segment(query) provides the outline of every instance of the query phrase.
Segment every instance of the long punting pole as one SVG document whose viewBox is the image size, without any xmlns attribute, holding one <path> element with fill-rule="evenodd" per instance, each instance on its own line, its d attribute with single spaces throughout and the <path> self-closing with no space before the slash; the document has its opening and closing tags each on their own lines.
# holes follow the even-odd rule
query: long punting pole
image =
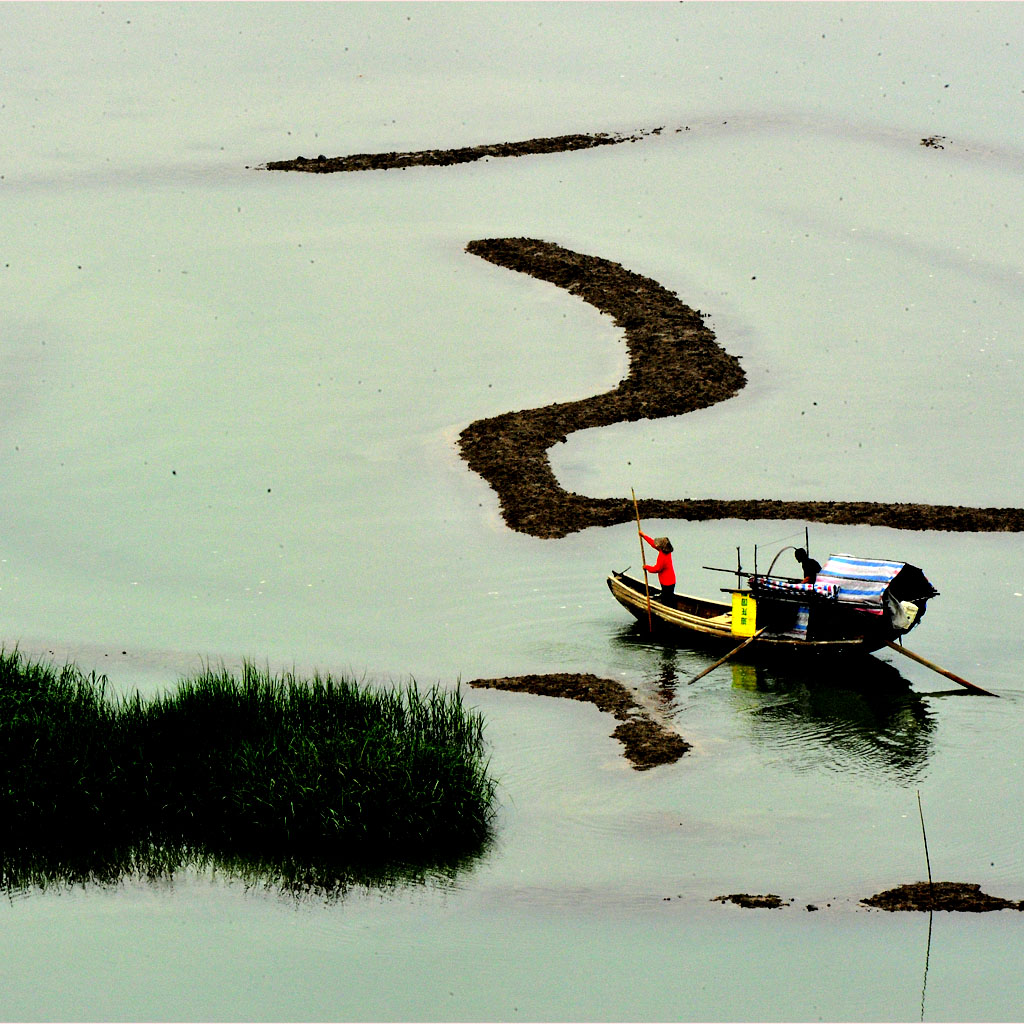
<svg viewBox="0 0 1024 1024">
<path fill-rule="evenodd" d="M 688 685 L 691 685 L 737 654 L 754 641 L 764 632 L 766 627 L 762 628 L 742 642 L 742 643 L 694 677 L 689 681 Z"/>
<path fill-rule="evenodd" d="M 901 654 L 946 677 L 973 692 L 998 698 L 999 695 L 980 687 L 929 661 L 923 657 L 901 646 L 891 642 L 887 642 L 887 647 Z"/>
<path fill-rule="evenodd" d="M 645 565 L 646 558 L 643 543 L 641 524 L 635 490 L 631 488 L 635 511 L 638 530 L 638 537 L 641 550 L 641 566 Z M 649 632 L 653 632 L 651 602 L 647 570 L 644 568 L 644 577 L 648 619 Z"/>
</svg>

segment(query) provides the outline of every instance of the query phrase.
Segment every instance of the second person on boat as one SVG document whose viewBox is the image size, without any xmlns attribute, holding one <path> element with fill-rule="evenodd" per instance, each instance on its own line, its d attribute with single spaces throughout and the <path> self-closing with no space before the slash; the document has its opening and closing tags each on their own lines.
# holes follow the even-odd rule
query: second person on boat
<svg viewBox="0 0 1024 1024">
<path fill-rule="evenodd" d="M 641 538 L 658 552 L 657 558 L 653 565 L 644 565 L 644 571 L 658 574 L 660 590 L 659 601 L 674 607 L 676 602 L 674 594 L 676 579 L 672 558 L 673 546 L 667 537 L 652 538 L 639 530 Z"/>
</svg>

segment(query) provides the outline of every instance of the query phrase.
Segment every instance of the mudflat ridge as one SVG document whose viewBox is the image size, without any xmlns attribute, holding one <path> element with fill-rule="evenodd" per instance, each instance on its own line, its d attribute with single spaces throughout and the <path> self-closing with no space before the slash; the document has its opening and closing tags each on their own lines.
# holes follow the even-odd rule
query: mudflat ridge
<svg viewBox="0 0 1024 1024">
<path fill-rule="evenodd" d="M 506 413 L 473 422 L 458 438 L 461 456 L 496 490 L 504 520 L 511 529 L 541 538 L 558 538 L 591 526 L 608 526 L 631 520 L 635 513 L 631 499 L 596 499 L 564 490 L 554 476 L 546 452 L 573 431 L 619 422 L 679 415 L 734 396 L 747 381 L 736 359 L 719 346 L 702 316 L 658 283 L 599 257 L 572 252 L 552 243 L 528 238 L 472 240 L 466 251 L 503 267 L 551 282 L 595 306 L 623 328 L 631 361 L 627 375 L 615 390 L 583 400 Z M 901 502 L 810 500 L 787 501 L 770 498 L 724 499 L 681 497 L 677 499 L 641 499 L 640 511 L 644 518 L 694 520 L 726 519 L 810 521 L 829 524 L 884 526 L 897 529 L 960 532 L 1024 532 L 1024 509 L 1015 507 L 978 507 Z M 625 133 L 577 133 L 456 148 L 309 157 L 267 162 L 260 169 L 320 173 L 399 169 L 417 166 L 449 166 L 480 160 L 569 152 L 636 141 L 663 133 L 664 126 Z M 942 150 L 945 137 L 931 136 L 920 139 L 921 146 Z"/>
<path fill-rule="evenodd" d="M 639 131 L 631 134 L 578 133 L 549 137 L 542 137 L 516 142 L 505 142 L 464 147 L 401 152 L 367 153 L 330 157 L 321 154 L 311 158 L 299 155 L 293 159 L 267 162 L 261 169 L 276 171 L 296 171 L 310 173 L 327 173 L 398 169 L 417 166 L 450 166 L 484 159 L 514 157 L 575 151 L 639 140 L 645 135 L 657 132 Z"/>
<path fill-rule="evenodd" d="M 633 520 L 636 513 L 631 498 L 593 498 L 564 490 L 552 471 L 546 451 L 574 431 L 622 422 L 681 415 L 737 395 L 747 381 L 737 359 L 719 345 L 700 311 L 691 309 L 660 284 L 601 257 L 577 253 L 549 242 L 527 238 L 472 240 L 465 250 L 499 266 L 553 283 L 594 306 L 623 328 L 630 361 L 626 376 L 615 389 L 586 399 L 511 412 L 473 422 L 458 436 L 461 457 L 495 489 L 504 520 L 511 529 L 541 538 L 557 538 L 593 526 L 608 526 Z M 885 526 L 898 529 L 964 532 L 1024 532 L 1024 509 L 859 501 L 695 498 L 640 500 L 639 509 L 644 519 L 726 519 L 811 521 L 831 524 Z"/>
<path fill-rule="evenodd" d="M 626 687 L 617 681 L 585 673 L 549 673 L 473 680 L 466 685 L 476 688 L 488 688 L 544 696 L 557 697 L 592 703 L 600 710 L 611 714 L 619 723 L 611 735 L 623 744 L 625 756 L 636 770 L 647 770 L 656 766 L 675 762 L 691 749 L 691 745 L 677 733 L 658 722 L 638 703 Z"/>
</svg>

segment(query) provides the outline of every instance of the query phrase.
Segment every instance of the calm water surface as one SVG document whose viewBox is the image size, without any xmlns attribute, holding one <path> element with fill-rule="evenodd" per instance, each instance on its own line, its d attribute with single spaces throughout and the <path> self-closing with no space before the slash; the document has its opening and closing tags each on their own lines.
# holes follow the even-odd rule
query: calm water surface
<svg viewBox="0 0 1024 1024">
<path fill-rule="evenodd" d="M 605 590 L 605 573 L 638 563 L 635 529 L 627 525 L 544 542 L 507 531 L 488 487 L 460 463 L 453 441 L 472 419 L 608 390 L 626 369 L 620 334 L 608 320 L 560 290 L 466 255 L 469 239 L 524 234 L 624 263 L 707 313 L 722 345 L 743 358 L 749 384 L 736 399 L 690 416 L 578 433 L 552 456 L 562 484 L 585 494 L 855 499 L 1021 506 L 1021 200 L 1019 5 L 605 4 L 2 5 L 2 244 L 0 632 L 4 643 L 106 672 L 115 691 L 155 693 L 205 662 L 259 662 L 429 684 L 524 672 L 585 671 L 620 679 L 695 745 L 681 763 L 640 774 L 627 767 L 608 718 L 587 705 L 479 690 L 465 692 L 484 715 L 502 800 L 495 849 L 454 881 L 322 905 L 190 873 L 166 885 L 17 894 L 3 908 L 3 1019 L 1020 1019 L 1021 918 L 1014 913 L 934 918 L 900 916 L 857 910 L 859 898 L 925 875 L 916 792 L 925 809 L 933 874 L 1024 899 L 1021 845 L 1024 577 L 1020 538 L 810 526 L 812 553 L 848 550 L 920 564 L 941 593 L 909 647 L 1001 694 L 1001 701 L 972 698 L 895 654 L 876 657 L 870 683 L 724 667 L 688 687 L 708 656 L 646 644 Z M 658 137 L 592 152 L 365 175 L 289 176 L 251 170 L 270 158 L 483 143 L 555 133 L 665 127 Z M 702 570 L 800 541 L 805 523 L 653 523 L 674 540 L 681 589 L 712 595 L 724 579 Z M 709 901 L 731 892 L 776 892 L 792 905 L 754 913 Z"/>
</svg>

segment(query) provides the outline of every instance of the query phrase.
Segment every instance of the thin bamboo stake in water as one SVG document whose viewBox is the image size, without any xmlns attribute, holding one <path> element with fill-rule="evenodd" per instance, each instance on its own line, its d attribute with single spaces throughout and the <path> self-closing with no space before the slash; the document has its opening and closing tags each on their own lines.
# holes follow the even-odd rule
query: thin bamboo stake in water
<svg viewBox="0 0 1024 1024">
<path fill-rule="evenodd" d="M 632 487 L 631 490 L 636 516 L 638 531 L 638 535 L 641 551 L 641 564 L 643 568 L 647 606 L 649 632 L 653 632 L 650 591 L 647 571 L 645 565 L 646 557 L 643 544 L 642 532 L 637 501 L 635 491 Z"/>
<path fill-rule="evenodd" d="M 930 860 L 928 852 L 928 846 L 920 794 L 918 789 L 917 795 L 924 847 L 929 886 L 932 887 L 932 878 L 930 866 Z"/>
<path fill-rule="evenodd" d="M 926 948 L 926 952 L 920 1004 L 921 1010 L 920 1019 L 923 1023 L 925 1019 L 925 1005 L 931 942 L 932 934 L 933 915 L 934 911 L 930 908 Z"/>
</svg>

